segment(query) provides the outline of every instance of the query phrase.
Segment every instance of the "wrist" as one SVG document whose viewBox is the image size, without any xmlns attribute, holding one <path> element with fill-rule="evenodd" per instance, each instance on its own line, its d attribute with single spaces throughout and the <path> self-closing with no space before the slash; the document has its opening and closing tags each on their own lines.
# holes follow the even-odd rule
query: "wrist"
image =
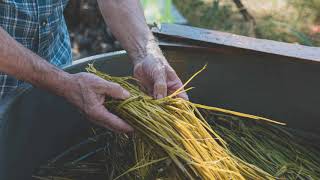
<svg viewBox="0 0 320 180">
<path fill-rule="evenodd" d="M 149 40 L 144 47 L 136 51 L 131 53 L 129 51 L 129 55 L 132 60 L 133 64 L 135 65 L 145 60 L 150 59 L 157 59 L 163 61 L 165 61 L 165 59 L 161 50 L 159 46 L 157 41 L 153 38 L 154 39 Z"/>
<path fill-rule="evenodd" d="M 76 89 L 76 82 L 73 74 L 70 74 L 61 70 L 59 70 L 59 72 L 52 77 L 57 77 L 48 82 L 50 83 L 48 84 L 47 85 L 47 89 L 53 93 L 59 96 L 61 96 L 65 98 L 69 101 L 72 94 L 73 89 Z"/>
</svg>

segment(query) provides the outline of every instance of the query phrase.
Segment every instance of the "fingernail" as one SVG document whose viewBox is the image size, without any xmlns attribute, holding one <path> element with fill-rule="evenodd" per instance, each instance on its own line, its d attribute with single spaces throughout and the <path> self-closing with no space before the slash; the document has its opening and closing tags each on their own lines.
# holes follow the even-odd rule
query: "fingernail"
<svg viewBox="0 0 320 180">
<path fill-rule="evenodd" d="M 159 94 L 157 94 L 156 97 L 156 99 L 160 99 L 164 98 L 163 95 Z"/>
<path fill-rule="evenodd" d="M 189 98 L 187 94 L 183 94 L 183 98 L 186 100 L 189 100 Z"/>
<path fill-rule="evenodd" d="M 126 90 L 124 90 L 123 93 L 123 98 L 125 99 L 130 97 L 130 93 Z"/>
</svg>

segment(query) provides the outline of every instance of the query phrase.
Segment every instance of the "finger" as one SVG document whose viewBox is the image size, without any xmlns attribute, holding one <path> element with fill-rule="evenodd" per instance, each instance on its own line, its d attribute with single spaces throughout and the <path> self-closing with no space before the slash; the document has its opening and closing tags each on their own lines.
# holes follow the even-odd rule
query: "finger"
<svg viewBox="0 0 320 180">
<path fill-rule="evenodd" d="M 189 101 L 189 98 L 186 92 L 183 92 L 179 94 L 178 93 L 177 97 L 180 98 L 184 99 L 188 101 Z"/>
<path fill-rule="evenodd" d="M 154 98 L 159 99 L 163 98 L 167 96 L 167 80 L 165 71 L 163 71 L 159 69 L 158 71 L 154 73 L 154 81 L 153 94 Z"/>
<path fill-rule="evenodd" d="M 152 82 L 151 84 L 148 80 L 143 80 L 143 78 L 139 78 L 138 84 L 140 89 L 140 90 L 144 92 L 150 96 L 152 96 L 152 92 L 153 88 Z"/>
<path fill-rule="evenodd" d="M 134 129 L 128 124 L 123 120 L 117 116 L 109 112 L 105 107 L 101 105 L 102 106 L 97 106 L 95 110 L 93 112 L 92 110 L 93 114 L 92 117 L 95 123 L 104 127 L 112 130 L 116 132 L 129 133 L 134 131 Z"/>
<path fill-rule="evenodd" d="M 170 94 L 172 94 L 182 86 L 182 83 L 180 82 L 175 82 L 174 84 L 170 83 L 168 83 L 168 94 L 172 95 Z M 187 100 L 189 100 L 189 98 L 186 92 L 181 92 L 183 93 L 179 93 L 176 97 L 181 98 Z"/>
<path fill-rule="evenodd" d="M 151 96 L 152 96 L 153 87 L 153 83 L 150 78 L 146 78 L 149 77 L 145 75 L 142 70 L 141 64 L 139 64 L 134 67 L 134 76 L 137 80 L 138 78 L 138 84 L 140 88 L 140 90 L 141 90 Z"/>
<path fill-rule="evenodd" d="M 180 79 L 176 73 L 172 68 L 171 66 L 168 66 L 167 71 L 167 73 L 169 81 L 168 86 L 168 90 L 169 94 L 171 94 L 173 93 L 183 86 L 183 85 Z M 178 93 L 177 97 L 182 98 L 186 100 L 189 100 L 188 96 L 186 92 L 183 92 L 179 94 Z M 184 90 L 183 88 L 182 90 Z"/>
<path fill-rule="evenodd" d="M 130 93 L 120 85 L 119 84 L 107 81 L 106 80 L 105 87 L 105 91 L 104 93 L 108 96 L 118 99 L 126 99 L 130 97 Z"/>
</svg>

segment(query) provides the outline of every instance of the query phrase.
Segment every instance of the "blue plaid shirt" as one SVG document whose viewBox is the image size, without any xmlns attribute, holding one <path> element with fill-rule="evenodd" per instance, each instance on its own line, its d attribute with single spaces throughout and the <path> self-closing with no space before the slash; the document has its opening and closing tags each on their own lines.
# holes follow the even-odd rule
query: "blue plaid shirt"
<svg viewBox="0 0 320 180">
<path fill-rule="evenodd" d="M 69 36 L 63 15 L 63 11 L 68 1 L 69 0 L 0 0 L 0 26 L 5 30 L 17 41 L 27 48 L 31 50 L 49 62 L 57 66 L 62 66 L 71 63 L 72 60 L 70 42 Z M 22 82 L 15 79 L 15 78 L 0 72 L 0 99 L 19 86 Z"/>
</svg>

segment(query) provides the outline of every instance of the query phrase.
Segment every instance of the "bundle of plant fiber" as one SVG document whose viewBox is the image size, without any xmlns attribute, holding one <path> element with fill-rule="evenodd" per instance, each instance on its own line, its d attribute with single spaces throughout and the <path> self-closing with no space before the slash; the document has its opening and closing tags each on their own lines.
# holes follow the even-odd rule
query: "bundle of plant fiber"
<svg viewBox="0 0 320 180">
<path fill-rule="evenodd" d="M 201 111 L 204 116 L 214 131 L 218 133 L 227 143 L 228 147 L 233 154 L 245 162 L 252 164 L 271 174 L 277 179 L 286 179 L 290 180 L 305 179 L 315 180 L 320 178 L 320 156 L 317 155 L 320 150 L 320 137 L 309 133 L 302 132 L 298 132 L 285 126 L 278 125 L 256 121 L 251 121 L 245 118 L 241 118 L 224 114 L 204 111 Z M 159 151 L 143 145 L 142 141 L 133 137 L 122 134 L 116 134 L 99 127 L 90 129 L 90 134 L 84 134 L 85 140 L 71 147 L 50 161 L 49 164 L 41 167 L 34 177 L 41 180 L 85 180 L 92 179 L 96 180 L 115 179 L 117 176 L 120 179 L 165 179 L 165 174 L 178 173 L 167 168 L 170 161 L 165 160 L 159 163 L 151 158 L 152 153 Z"/>
<path fill-rule="evenodd" d="M 264 123 L 257 121 L 251 121 L 233 116 L 229 116 L 210 112 L 207 112 L 206 119 L 216 133 L 217 132 L 226 142 L 230 151 L 239 158 L 246 162 L 254 165 L 269 173 L 278 179 L 320 179 L 320 156 L 318 155 L 320 151 L 320 138 L 317 136 L 309 133 L 301 132 L 286 127 L 268 123 Z"/>
<path fill-rule="evenodd" d="M 229 151 L 226 143 L 210 126 L 199 112 L 198 108 L 221 112 L 238 116 L 269 121 L 275 123 L 276 122 L 263 118 L 206 106 L 193 103 L 180 98 L 173 98 L 183 91 L 183 87 L 177 90 L 176 92 L 165 98 L 156 100 L 147 95 L 140 90 L 132 77 L 113 77 L 106 74 L 95 69 L 91 64 L 86 70 L 106 80 L 118 83 L 130 92 L 131 97 L 125 101 L 115 100 L 107 101 L 106 106 L 109 110 L 116 114 L 129 123 L 136 131 L 134 142 L 135 146 L 136 166 L 119 176 L 119 178 L 126 175 L 131 172 L 135 171 L 135 177 L 143 180 L 150 170 L 149 165 L 166 164 L 158 168 L 159 178 L 178 179 L 274 179 L 274 177 L 265 171 L 236 157 Z M 187 81 L 185 85 L 189 83 L 193 78 L 205 68 L 205 67 Z"/>
</svg>

